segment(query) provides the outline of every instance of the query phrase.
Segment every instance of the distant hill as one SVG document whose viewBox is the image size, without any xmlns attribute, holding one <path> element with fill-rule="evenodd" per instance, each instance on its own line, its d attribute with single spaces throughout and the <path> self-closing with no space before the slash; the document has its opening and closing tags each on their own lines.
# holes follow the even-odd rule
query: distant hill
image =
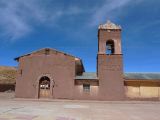
<svg viewBox="0 0 160 120">
<path fill-rule="evenodd" d="M 0 67 L 0 84 L 15 84 L 16 80 L 16 75 L 17 71 L 15 67 L 1 66 Z"/>
</svg>

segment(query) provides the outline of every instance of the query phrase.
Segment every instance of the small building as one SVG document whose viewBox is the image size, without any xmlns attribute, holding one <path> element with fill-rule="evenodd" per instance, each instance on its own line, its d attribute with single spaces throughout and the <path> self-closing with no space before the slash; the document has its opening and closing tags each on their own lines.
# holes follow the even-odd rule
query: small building
<svg viewBox="0 0 160 120">
<path fill-rule="evenodd" d="M 16 84 L 16 97 L 21 98 L 37 98 L 35 99 L 43 98 L 64 99 L 101 100 L 115 100 L 138 99 L 150 99 L 159 100 L 160 96 L 160 73 L 123 73 L 123 55 L 121 49 L 121 32 L 122 30 L 120 26 L 109 21 L 104 24 L 99 26 L 98 31 L 98 42 L 97 65 L 97 71 L 94 73 L 89 73 L 85 71 L 82 60 L 79 58 L 69 54 L 62 52 L 56 50 L 51 48 L 44 48 L 33 52 L 28 54 L 23 55 L 14 59 L 19 62 L 18 69 Z"/>
</svg>

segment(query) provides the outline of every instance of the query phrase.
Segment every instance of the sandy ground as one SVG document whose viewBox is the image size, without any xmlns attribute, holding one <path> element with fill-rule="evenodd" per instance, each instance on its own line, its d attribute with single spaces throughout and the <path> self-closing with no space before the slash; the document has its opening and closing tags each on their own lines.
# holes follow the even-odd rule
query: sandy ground
<svg viewBox="0 0 160 120">
<path fill-rule="evenodd" d="M 138 101 L 121 101 L 117 102 L 103 101 L 88 101 L 58 100 L 42 100 L 20 99 L 14 99 L 13 97 L 14 93 L 5 93 L 3 96 L 1 92 L 0 95 L 0 120 L 160 120 L 160 102 L 151 102 L 147 101 L 147 102 L 142 101 L 136 102 Z M 11 97 L 6 97 L 9 96 Z"/>
<path fill-rule="evenodd" d="M 3 99 L 13 99 L 15 95 L 15 92 L 11 91 L 8 91 L 4 92 L 0 92 L 0 100 Z"/>
</svg>

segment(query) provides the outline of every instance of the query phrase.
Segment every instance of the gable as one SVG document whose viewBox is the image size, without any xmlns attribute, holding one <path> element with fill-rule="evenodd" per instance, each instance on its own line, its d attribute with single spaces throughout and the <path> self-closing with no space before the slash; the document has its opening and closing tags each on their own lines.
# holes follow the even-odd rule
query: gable
<svg viewBox="0 0 160 120">
<path fill-rule="evenodd" d="M 64 55 L 70 57 L 71 57 L 75 60 L 76 70 L 76 74 L 77 74 L 81 73 L 85 71 L 82 60 L 79 58 L 74 56 L 60 51 L 50 48 L 44 48 L 36 51 L 30 52 L 32 53 L 25 54 L 14 59 L 19 62 L 19 60 L 20 58 L 32 55 L 41 55 L 45 54 L 46 55 L 55 54 L 59 54 Z"/>
<path fill-rule="evenodd" d="M 45 55 L 49 54 L 47 55 L 52 54 L 57 54 L 57 53 L 61 54 L 75 58 L 80 59 L 74 56 L 60 51 L 50 48 L 44 48 L 36 51 L 30 52 L 32 53 L 25 54 L 14 59 L 17 61 L 20 61 L 18 60 L 22 57 L 33 55 L 36 55 L 47 54 Z"/>
</svg>

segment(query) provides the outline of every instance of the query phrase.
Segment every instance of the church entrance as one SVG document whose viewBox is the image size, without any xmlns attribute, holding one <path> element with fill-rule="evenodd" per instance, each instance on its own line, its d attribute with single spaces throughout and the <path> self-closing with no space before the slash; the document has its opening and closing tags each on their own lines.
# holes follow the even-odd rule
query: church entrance
<svg viewBox="0 0 160 120">
<path fill-rule="evenodd" d="M 50 98 L 51 94 L 50 85 L 51 87 L 50 83 L 50 79 L 46 76 L 45 76 L 41 77 L 41 78 L 39 82 L 39 98 Z"/>
</svg>

